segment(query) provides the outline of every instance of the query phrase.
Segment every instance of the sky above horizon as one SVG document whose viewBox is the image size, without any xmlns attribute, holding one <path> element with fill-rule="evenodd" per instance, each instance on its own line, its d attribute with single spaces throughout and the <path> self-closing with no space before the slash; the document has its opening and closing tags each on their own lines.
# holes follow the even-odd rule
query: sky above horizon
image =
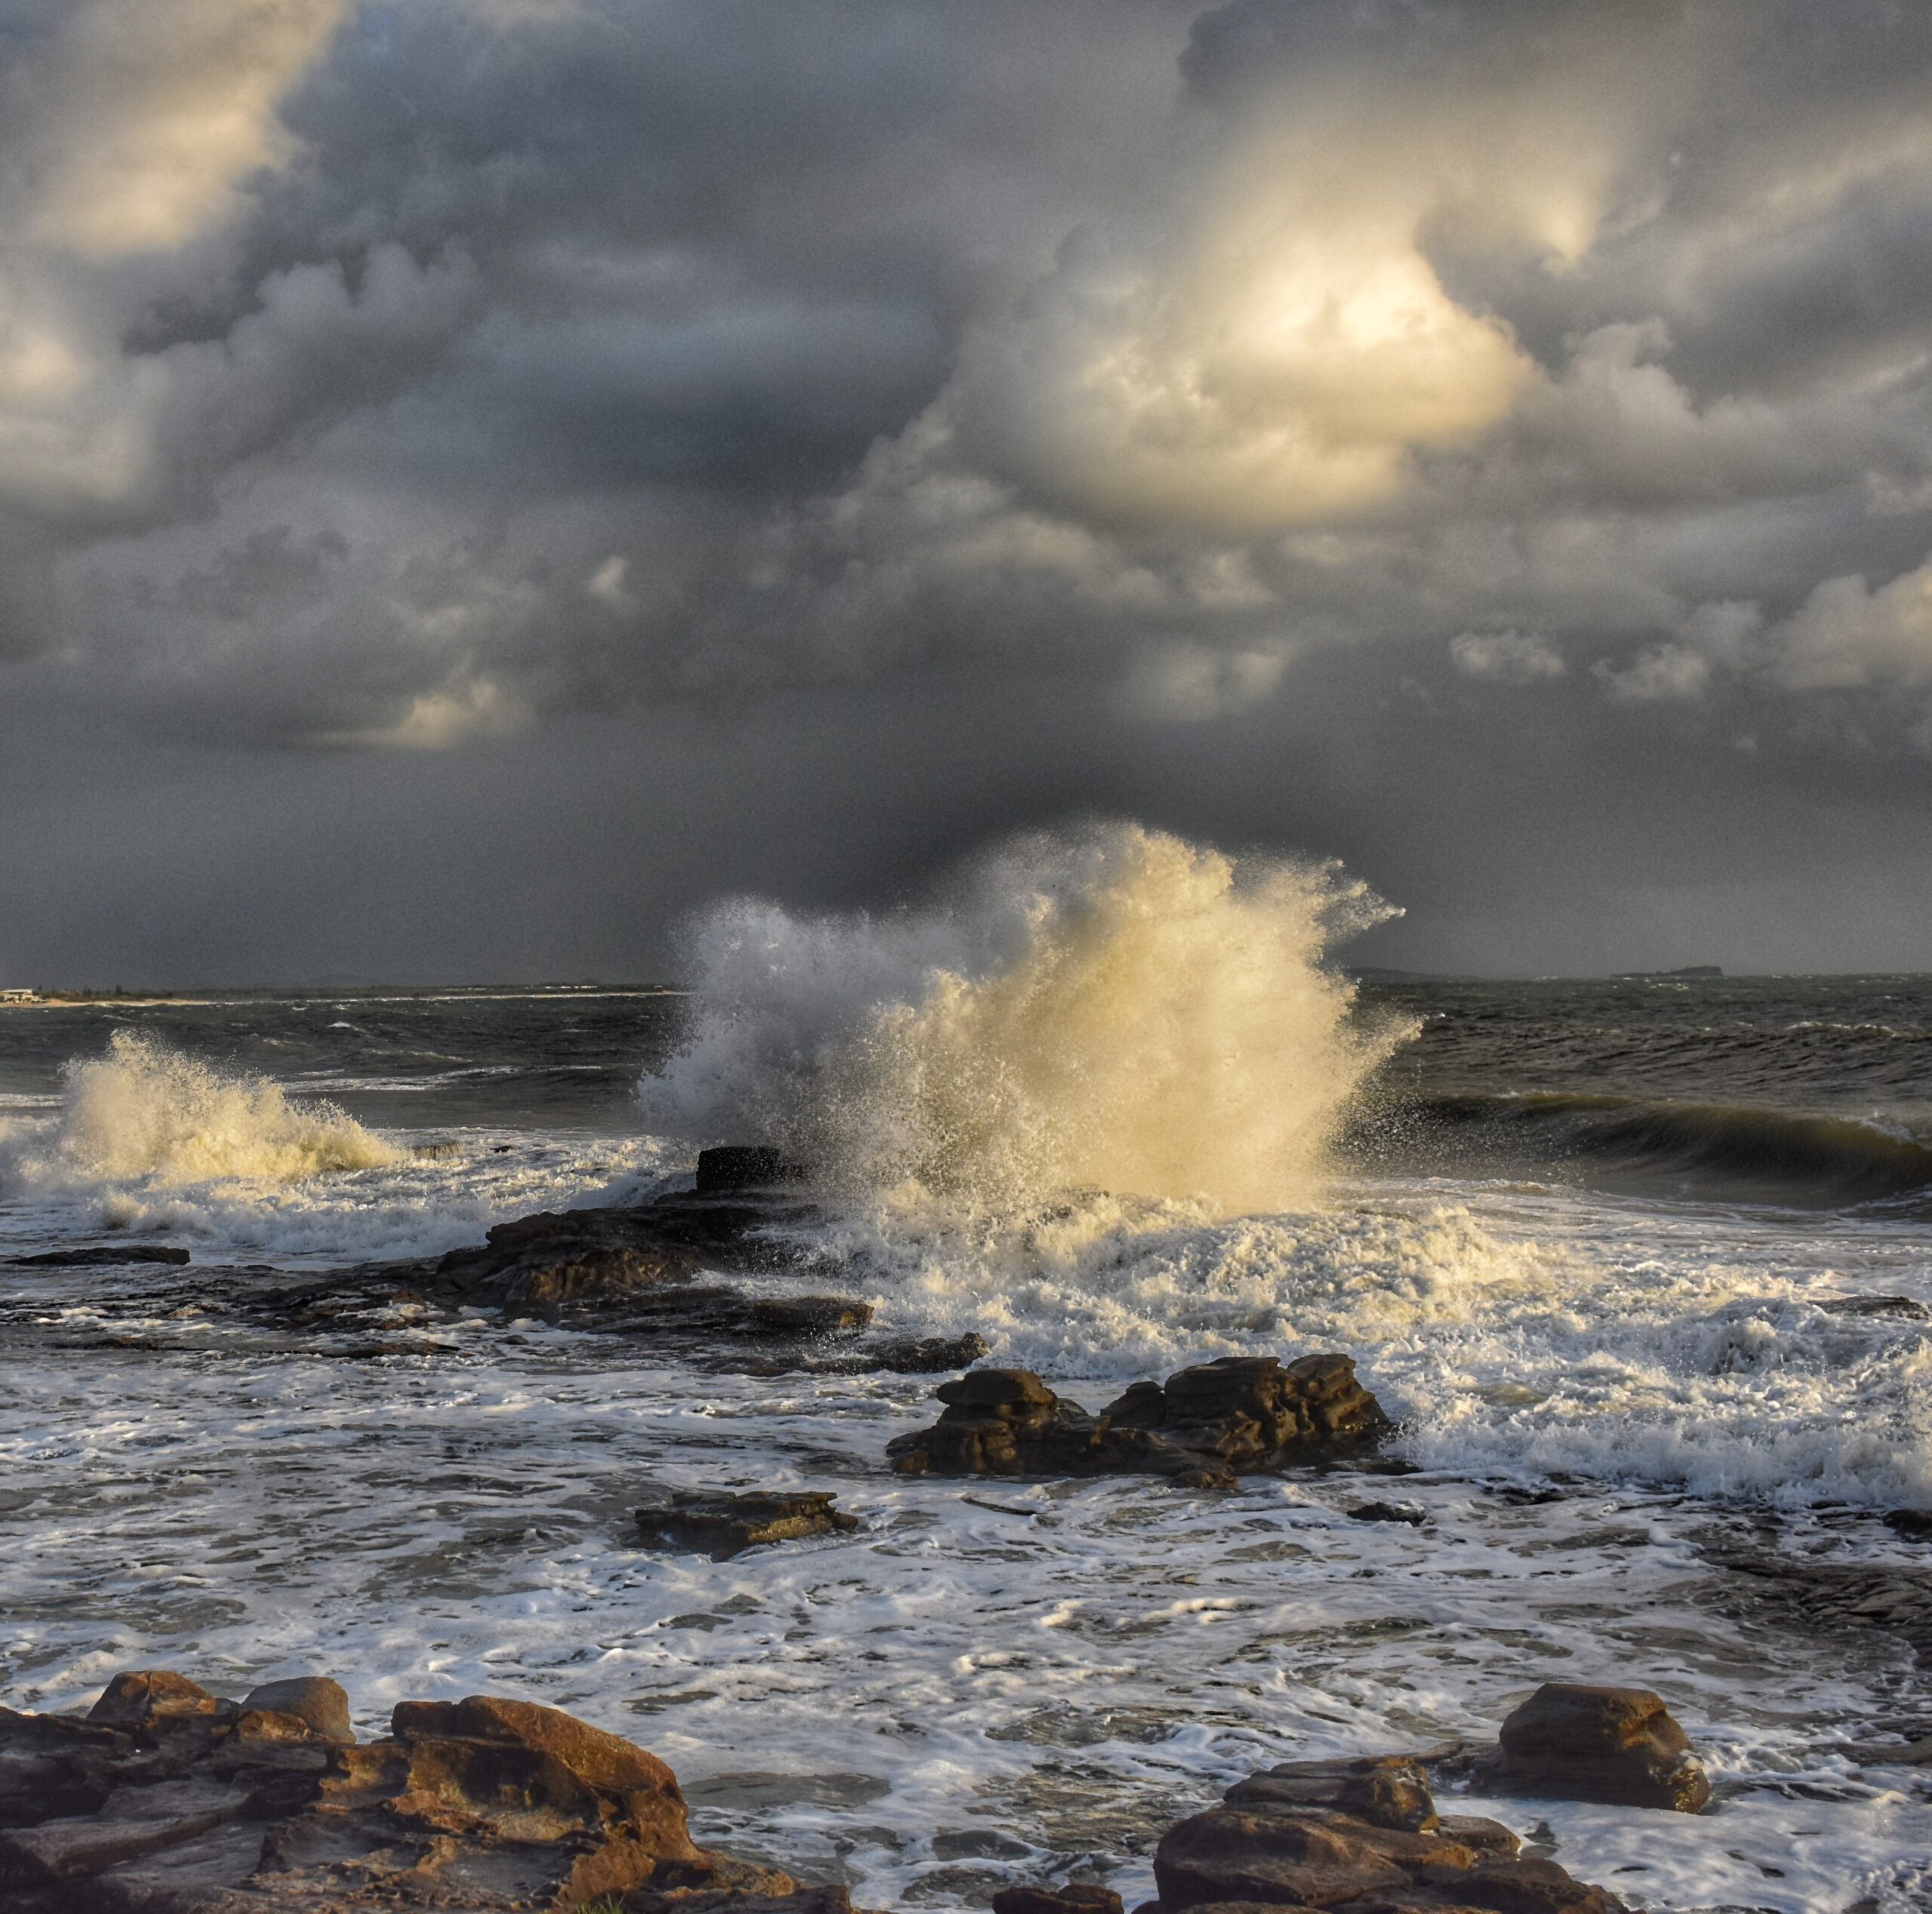
<svg viewBox="0 0 1932 1914">
<path fill-rule="evenodd" d="M 1340 860 L 1405 912 L 1346 953 L 1365 964 L 1521 975 L 1718 963 L 1735 971 L 1932 968 L 1932 8 L 1873 0 L 0 0 L 0 984 L 654 976 L 672 967 L 678 920 L 728 891 L 826 909 L 888 905 L 1001 833 L 1076 816 L 1124 815 L 1227 847 Z"/>
</svg>

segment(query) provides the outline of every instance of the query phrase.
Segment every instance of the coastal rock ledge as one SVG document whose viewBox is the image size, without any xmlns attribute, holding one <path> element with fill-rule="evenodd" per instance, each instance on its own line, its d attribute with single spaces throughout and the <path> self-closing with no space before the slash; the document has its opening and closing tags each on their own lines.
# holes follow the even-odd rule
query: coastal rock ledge
<svg viewBox="0 0 1932 1914">
<path fill-rule="evenodd" d="M 387 1737 L 358 1745 L 350 1738 L 346 1697 L 337 1684 L 318 1677 L 271 1683 L 237 1703 L 218 1698 L 177 1673 L 146 1670 L 118 1674 L 87 1716 L 0 1712 L 0 1904 L 14 1914 L 349 1914 L 364 1909 L 561 1910 L 614 1897 L 635 1914 L 665 1914 L 687 1902 L 718 1914 L 851 1914 L 843 1889 L 804 1888 L 788 1875 L 700 1850 L 688 1836 L 685 1801 L 671 1769 L 644 1749 L 552 1709 L 494 1697 L 398 1704 Z"/>
<path fill-rule="evenodd" d="M 676 1777 L 653 1754 L 554 1709 L 494 1696 L 398 1705 L 387 1737 L 360 1745 L 352 1739 L 345 1693 L 324 1677 L 279 1681 L 229 1701 L 169 1671 L 118 1674 L 88 1716 L 0 1712 L 0 1904 L 11 1914 L 558 1914 L 589 1906 L 615 1914 L 854 1914 L 848 1891 L 703 1850 L 692 1842 Z M 1420 1756 L 1283 1763 L 1235 1785 L 1219 1806 L 1183 1820 L 1161 1839 L 1153 1861 L 1160 1898 L 1136 1914 L 1244 1906 L 1324 1908 L 1347 1914 L 1626 1914 L 1621 1902 L 1546 1860 L 1521 1859 L 1515 1834 L 1490 1820 L 1438 1814 Z M 1118 1896 L 1097 1883 L 1018 1882 L 995 1897 L 995 1914 L 1121 1914 Z"/>
<path fill-rule="evenodd" d="M 1121 1472 L 1158 1472 L 1205 1487 L 1224 1484 L 1235 1476 L 1352 1453 L 1373 1446 L 1392 1426 L 1373 1395 L 1358 1382 L 1352 1357 L 1324 1352 L 1284 1364 L 1275 1357 L 1227 1357 L 1179 1371 L 1165 1383 L 1138 1382 L 1097 1416 L 1057 1395 L 1030 1370 L 975 1368 L 935 1391 L 946 1408 L 932 1428 L 893 1439 L 886 1451 L 895 1469 L 903 1474 L 1038 1476 Z"/>
</svg>

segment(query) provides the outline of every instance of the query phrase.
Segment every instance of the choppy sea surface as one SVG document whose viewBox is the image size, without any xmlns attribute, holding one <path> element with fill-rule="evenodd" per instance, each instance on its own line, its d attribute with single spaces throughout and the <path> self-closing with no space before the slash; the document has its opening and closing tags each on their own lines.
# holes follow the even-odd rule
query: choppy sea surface
<svg viewBox="0 0 1932 1914">
<path fill-rule="evenodd" d="M 171 1666 L 226 1692 L 305 1669 L 337 1675 L 371 1731 L 397 1699 L 495 1691 L 558 1704 L 652 1746 L 685 1780 L 703 1838 L 850 1882 L 867 1906 L 979 1904 L 1009 1878 L 1107 1871 L 1132 1903 L 1161 1828 L 1266 1761 L 1481 1737 L 1543 1679 L 1626 1681 L 1663 1693 L 1712 1768 L 1718 1806 L 1695 1818 L 1556 1803 L 1479 1802 L 1577 1872 L 1646 1907 L 1889 1911 L 1932 1906 L 1932 1774 L 1873 1751 L 1932 1734 L 1932 1696 L 1901 1638 L 1857 1618 L 1809 1623 L 1713 1556 L 1746 1548 L 1803 1565 L 1888 1565 L 1913 1587 L 1932 1581 L 1932 1552 L 1881 1519 L 1932 1500 L 1932 979 L 1899 977 L 1368 985 L 1358 1014 L 1416 1026 L 1350 1106 L 1324 1189 L 1293 1211 L 1225 1217 L 1189 1199 L 1084 1192 L 997 1219 L 850 1203 L 827 1213 L 796 1286 L 866 1294 L 888 1328 L 982 1335 L 1091 1407 L 1131 1380 L 1226 1352 L 1348 1349 L 1401 1429 L 1405 1476 L 1306 1472 L 1214 1495 L 1133 1479 L 1056 1484 L 901 1481 L 883 1466 L 886 1441 L 931 1417 L 931 1377 L 692 1374 L 626 1337 L 488 1319 L 397 1320 L 383 1343 L 279 1337 L 222 1311 L 217 1272 L 248 1265 L 291 1272 L 446 1249 L 531 1209 L 644 1198 L 688 1174 L 690 1149 L 648 1132 L 635 1086 L 677 1047 L 685 1000 L 656 991 L 368 992 L 0 1008 L 0 1700 L 42 1708 L 82 1704 L 118 1666 Z M 712 1562 L 638 1548 L 630 1511 L 666 1486 L 830 1488 L 863 1522 L 857 1535 Z M 4 1259 L 131 1237 L 186 1247 L 189 1266 L 28 1267 Z M 1420 1525 L 1358 1522 L 1349 1510 L 1390 1498 L 1417 1505 Z"/>
</svg>

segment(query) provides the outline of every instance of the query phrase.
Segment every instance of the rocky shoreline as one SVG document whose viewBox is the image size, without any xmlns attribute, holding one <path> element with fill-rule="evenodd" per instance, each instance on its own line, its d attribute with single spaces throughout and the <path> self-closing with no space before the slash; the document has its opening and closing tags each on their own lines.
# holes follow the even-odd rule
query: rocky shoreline
<svg viewBox="0 0 1932 1914">
<path fill-rule="evenodd" d="M 701 1848 L 691 1837 L 685 1799 L 670 1768 L 648 1751 L 555 1709 L 496 1696 L 398 1704 L 385 1737 L 358 1743 L 343 1688 L 324 1676 L 286 1679 L 226 1700 L 170 1671 L 118 1673 L 85 1716 L 0 1711 L 0 1889 L 12 1914 L 344 1914 L 383 1908 L 475 1914 L 594 1908 L 598 1914 L 851 1914 L 848 1891 Z M 1252 1907 L 1336 1909 L 1342 1914 L 1621 1914 L 1624 1903 L 1546 1859 L 1524 1858 L 1518 1836 L 1497 1820 L 1439 1812 L 1424 1753 L 1275 1765 L 1229 1789 L 1223 1801 L 1167 1829 L 1153 1853 L 1158 1897 L 1136 1914 Z M 1629 1690 L 1546 1688 L 1503 1725 L 1499 1746 L 1483 1758 L 1506 1790 L 1684 1808 L 1709 1796 L 1687 1742 L 1656 1696 Z M 1121 1914 L 1119 1897 L 1096 1882 L 1014 1886 L 994 1896 L 995 1914 Z"/>
<path fill-rule="evenodd" d="M 399 1706 L 381 1740 L 355 1743 L 341 1689 L 316 1677 L 223 1700 L 173 1673 L 118 1676 L 88 1716 L 0 1713 L 0 1905 L 29 1914 L 250 1914 L 275 1904 L 305 1914 L 386 1906 L 469 1911 L 597 1906 L 606 1914 L 845 1914 L 846 1891 L 703 1851 L 690 1842 L 675 1778 L 645 1751 L 552 1709 L 488 1696 Z M 773 1296 L 744 1282 L 772 1275 L 823 1280 L 789 1237 L 815 1212 L 786 1182 L 751 1187 L 715 1164 L 706 1187 L 637 1206 L 537 1214 L 491 1229 L 485 1243 L 429 1261 L 368 1266 L 310 1282 L 265 1283 L 229 1301 L 283 1334 L 328 1339 L 333 1354 L 420 1352 L 420 1340 L 386 1342 L 399 1316 L 414 1325 L 487 1310 L 647 1340 L 653 1359 L 747 1375 L 947 1373 L 935 1422 L 891 1439 L 886 1457 L 899 1476 L 1038 1479 L 1144 1474 L 1183 1491 L 1226 1491 L 1245 1476 L 1336 1468 L 1400 1473 L 1407 1465 L 1377 1454 L 1392 1425 L 1343 1351 L 1221 1359 L 1137 1383 L 1097 1410 L 1067 1400 L 1030 1371 L 978 1366 L 983 1340 L 882 1335 L 864 1300 L 834 1293 Z M 1546 1688 L 1501 1725 L 1497 1743 L 1278 1765 L 1235 1783 L 1223 1801 L 1149 1837 L 1160 1897 L 1139 1914 L 1241 1906 L 1335 1906 L 1348 1913 L 1614 1914 L 1621 1902 L 1521 1850 L 1515 1831 L 1438 1812 L 1432 1789 L 1473 1779 L 1485 1792 L 1696 1813 L 1709 1802 L 1710 1786 L 1657 1695 L 1576 1686 Z M 728 1560 L 743 1550 L 848 1535 L 859 1525 L 826 1493 L 677 1490 L 635 1512 L 645 1545 Z M 1918 1646 L 1932 1602 L 1913 1573 L 1821 1570 L 1778 1591 L 1808 1617 L 1903 1626 Z M 999 1890 L 997 1914 L 1119 1914 L 1104 1885 L 1061 1880 Z M 1362 1522 L 1420 1522 L 1409 1505 L 1369 1501 L 1345 1512 Z M 1712 1557 L 1747 1579 L 1779 1581 L 1778 1557 Z"/>
</svg>

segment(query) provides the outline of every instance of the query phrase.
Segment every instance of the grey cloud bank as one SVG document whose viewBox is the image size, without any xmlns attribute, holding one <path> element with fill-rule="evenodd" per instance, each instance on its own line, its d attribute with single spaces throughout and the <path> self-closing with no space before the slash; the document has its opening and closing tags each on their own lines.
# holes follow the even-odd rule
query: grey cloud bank
<svg viewBox="0 0 1932 1914">
<path fill-rule="evenodd" d="M 721 888 L 832 904 L 884 900 L 989 833 L 1073 811 L 1118 808 L 1223 840 L 1341 855 L 1407 910 L 1361 954 L 1423 968 L 1924 966 L 1932 906 L 1924 873 L 1932 724 L 1932 14 L 1893 4 L 1040 0 L 0 0 L 0 970 L 77 979 L 649 971 L 678 912 Z"/>
</svg>

